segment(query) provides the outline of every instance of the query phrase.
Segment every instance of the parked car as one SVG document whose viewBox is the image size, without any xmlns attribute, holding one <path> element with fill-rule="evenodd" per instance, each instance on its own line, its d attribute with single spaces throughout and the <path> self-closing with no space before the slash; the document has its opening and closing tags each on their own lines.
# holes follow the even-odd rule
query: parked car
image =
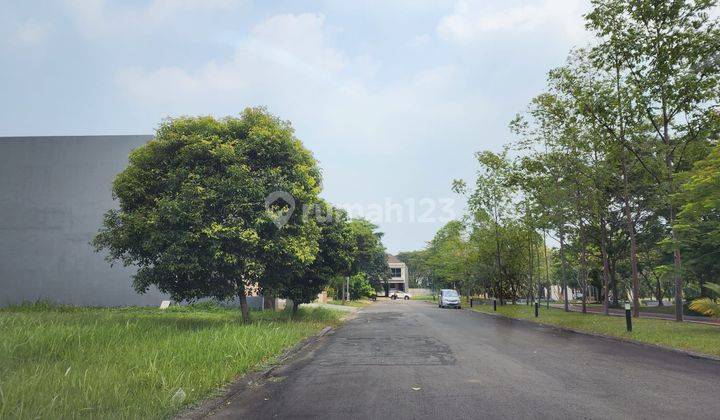
<svg viewBox="0 0 720 420">
<path fill-rule="evenodd" d="M 442 308 L 454 307 L 455 309 L 461 309 L 460 296 L 456 290 L 450 289 L 441 289 L 439 296 L 439 307 Z"/>
<path fill-rule="evenodd" d="M 390 292 L 390 296 L 392 300 L 399 299 L 410 300 L 412 296 L 408 293 L 402 291 L 392 290 Z"/>
</svg>

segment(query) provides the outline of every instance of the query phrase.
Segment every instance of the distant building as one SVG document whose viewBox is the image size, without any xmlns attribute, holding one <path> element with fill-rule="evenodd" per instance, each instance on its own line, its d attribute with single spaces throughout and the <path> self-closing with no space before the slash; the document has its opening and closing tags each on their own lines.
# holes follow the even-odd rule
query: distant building
<svg viewBox="0 0 720 420">
<path fill-rule="evenodd" d="M 409 287 L 408 280 L 408 269 L 406 264 L 399 260 L 396 256 L 387 253 L 387 259 L 391 274 L 389 281 L 389 290 L 408 291 Z"/>
</svg>

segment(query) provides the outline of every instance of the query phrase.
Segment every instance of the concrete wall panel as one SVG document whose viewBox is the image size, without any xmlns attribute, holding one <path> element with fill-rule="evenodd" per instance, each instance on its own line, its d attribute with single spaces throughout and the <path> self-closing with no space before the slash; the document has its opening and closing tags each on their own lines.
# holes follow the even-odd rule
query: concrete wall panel
<svg viewBox="0 0 720 420">
<path fill-rule="evenodd" d="M 89 243 L 100 225 L 104 212 L 115 205 L 112 200 L 110 188 L 114 176 L 126 166 L 131 150 L 147 142 L 151 136 L 83 136 L 79 137 L 42 137 L 0 138 L 0 305 L 45 299 L 66 304 L 109 306 L 142 305 L 157 305 L 167 297 L 153 289 L 141 296 L 132 289 L 131 279 L 134 269 L 117 264 L 111 267 L 104 259 L 104 255 L 95 253 Z"/>
</svg>

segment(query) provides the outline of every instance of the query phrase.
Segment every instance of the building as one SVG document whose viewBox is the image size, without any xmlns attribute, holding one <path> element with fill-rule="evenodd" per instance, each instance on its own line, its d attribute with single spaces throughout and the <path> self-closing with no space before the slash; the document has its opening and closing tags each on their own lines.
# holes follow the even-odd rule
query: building
<svg viewBox="0 0 720 420">
<path fill-rule="evenodd" d="M 395 256 L 387 253 L 387 259 L 391 274 L 389 281 L 389 290 L 407 291 L 409 290 L 407 265 L 401 261 Z"/>
<path fill-rule="evenodd" d="M 96 253 L 90 243 L 101 224 L 105 212 L 117 206 L 112 197 L 111 184 L 116 175 L 127 166 L 130 152 L 151 139 L 149 135 L 129 136 L 0 137 L 0 306 L 45 300 L 65 304 L 88 306 L 155 306 L 170 298 L 153 287 L 144 294 L 139 294 L 132 288 L 132 277 L 137 270 L 133 267 L 125 267 L 120 263 L 108 264 L 103 253 Z M 247 301 L 251 307 L 262 308 L 262 297 L 253 297 Z"/>
<path fill-rule="evenodd" d="M 0 259 L 0 305 L 17 304 L 26 301 L 48 300 L 59 303 L 98 306 L 159 305 L 167 296 L 154 289 L 142 295 L 136 293 L 131 284 L 135 269 L 117 264 L 111 267 L 104 259 L 104 255 L 94 252 L 90 242 L 100 226 L 104 212 L 116 206 L 111 196 L 111 181 L 127 164 L 130 152 L 148 141 L 152 136 L 135 136 L 22 137 L 0 138 Z"/>
</svg>

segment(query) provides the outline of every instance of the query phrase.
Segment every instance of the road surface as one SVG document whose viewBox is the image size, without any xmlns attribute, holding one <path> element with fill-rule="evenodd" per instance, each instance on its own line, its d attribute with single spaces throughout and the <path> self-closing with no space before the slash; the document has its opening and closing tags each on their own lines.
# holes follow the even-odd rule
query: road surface
<svg viewBox="0 0 720 420">
<path fill-rule="evenodd" d="M 396 419 L 429 418 L 453 419 L 466 418 L 720 418 L 720 363 L 638 345 L 560 331 L 550 328 L 463 310 L 440 309 L 430 303 L 413 301 L 382 301 L 361 310 L 355 318 L 288 365 L 277 369 L 266 382 L 250 388 L 231 399 L 222 410 L 213 414 L 214 418 L 314 418 L 327 419 L 386 418 Z"/>
</svg>

